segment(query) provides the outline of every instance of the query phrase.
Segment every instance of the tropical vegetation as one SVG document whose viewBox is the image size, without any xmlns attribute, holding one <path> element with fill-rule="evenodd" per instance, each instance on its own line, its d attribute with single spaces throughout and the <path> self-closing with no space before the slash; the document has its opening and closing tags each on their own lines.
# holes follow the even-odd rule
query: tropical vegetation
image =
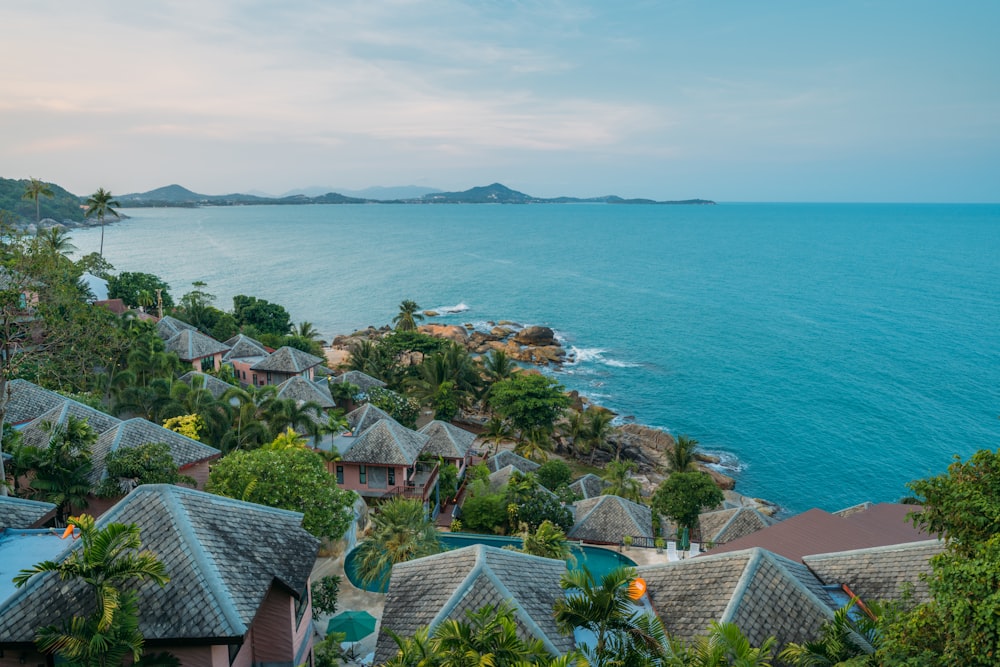
<svg viewBox="0 0 1000 667">
<path fill-rule="evenodd" d="M 354 564 L 359 577 L 367 584 L 374 584 L 381 590 L 386 590 L 392 565 L 441 552 L 442 548 L 435 525 L 430 521 L 420 500 L 395 497 L 379 505 L 371 520 L 372 526 L 370 534 L 354 551 Z"/>
</svg>

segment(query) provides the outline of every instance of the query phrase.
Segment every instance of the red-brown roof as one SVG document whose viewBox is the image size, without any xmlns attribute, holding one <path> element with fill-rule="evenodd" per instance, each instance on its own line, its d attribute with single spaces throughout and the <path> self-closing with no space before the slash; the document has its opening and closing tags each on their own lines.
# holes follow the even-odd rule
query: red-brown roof
<svg viewBox="0 0 1000 667">
<path fill-rule="evenodd" d="M 882 503 L 845 517 L 832 514 L 819 509 L 813 509 L 711 550 L 711 554 L 731 552 L 754 547 L 761 547 L 795 561 L 801 561 L 803 556 L 913 542 L 931 539 L 929 535 L 917 529 L 904 519 L 908 513 L 920 509 L 913 506 L 888 503 Z"/>
</svg>

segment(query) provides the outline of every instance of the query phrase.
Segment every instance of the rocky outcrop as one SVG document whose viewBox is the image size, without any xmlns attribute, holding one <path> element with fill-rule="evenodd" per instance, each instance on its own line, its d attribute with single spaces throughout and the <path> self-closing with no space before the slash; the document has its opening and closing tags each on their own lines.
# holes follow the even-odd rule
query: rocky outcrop
<svg viewBox="0 0 1000 667">
<path fill-rule="evenodd" d="M 451 340 L 464 346 L 468 342 L 469 336 L 465 328 L 455 325 L 449 325 L 429 324 L 418 327 L 418 331 L 431 336 Z"/>
<path fill-rule="evenodd" d="M 521 345 L 540 347 L 556 346 L 559 345 L 551 328 L 542 326 L 530 326 L 517 331 L 513 337 L 513 341 Z"/>
<path fill-rule="evenodd" d="M 622 458 L 635 461 L 639 468 L 639 472 L 648 478 L 655 488 L 665 477 L 666 454 L 674 447 L 674 439 L 670 434 L 662 430 L 636 424 L 626 424 L 619 427 L 608 440 L 611 449 L 616 452 L 620 450 Z M 735 480 L 710 467 L 706 463 L 715 462 L 711 456 L 701 456 L 697 468 L 710 475 L 715 483 L 725 491 L 735 488 Z"/>
</svg>

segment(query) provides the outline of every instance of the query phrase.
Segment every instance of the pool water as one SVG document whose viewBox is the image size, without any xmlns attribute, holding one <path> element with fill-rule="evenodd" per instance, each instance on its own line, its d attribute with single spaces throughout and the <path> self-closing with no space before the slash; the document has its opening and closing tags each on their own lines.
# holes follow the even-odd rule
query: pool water
<svg viewBox="0 0 1000 667">
<path fill-rule="evenodd" d="M 635 567 L 636 563 L 618 552 L 600 547 L 585 545 L 571 544 L 572 558 L 567 560 L 568 570 L 579 570 L 586 566 L 598 580 L 605 574 L 621 566 Z M 480 544 L 501 548 L 508 546 L 521 547 L 522 539 L 470 533 L 444 533 L 439 536 L 445 551 Z M 379 585 L 379 578 L 369 584 L 363 583 L 357 573 L 354 564 L 355 551 L 351 551 L 345 560 L 345 571 L 348 578 L 355 587 L 372 592 L 386 592 Z M 385 578 L 386 589 L 389 580 Z"/>
</svg>

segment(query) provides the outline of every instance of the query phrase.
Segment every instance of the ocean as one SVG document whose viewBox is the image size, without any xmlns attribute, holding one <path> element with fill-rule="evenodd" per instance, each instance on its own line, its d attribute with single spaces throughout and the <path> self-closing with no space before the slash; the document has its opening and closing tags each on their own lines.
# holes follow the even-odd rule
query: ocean
<svg viewBox="0 0 1000 667">
<path fill-rule="evenodd" d="M 834 510 L 864 501 L 892 501 L 906 494 L 906 481 L 943 472 L 954 456 L 1000 446 L 1000 205 L 724 204 L 713 206 L 574 205 L 360 205 L 254 206 L 190 209 L 124 209 L 131 219 L 105 227 L 105 256 L 118 270 L 154 272 L 168 282 L 176 300 L 197 280 L 206 282 L 219 308 L 231 309 L 233 294 L 252 295 L 285 305 L 295 322 L 309 320 L 326 337 L 392 321 L 402 299 L 413 299 L 423 308 L 450 312 L 435 321 L 478 324 L 504 319 L 553 327 L 576 361 L 551 372 L 560 382 L 632 420 L 696 438 L 707 451 L 720 454 L 742 493 L 769 499 L 793 513 L 815 507 Z M 72 231 L 79 254 L 98 250 L 99 229 Z"/>
</svg>

